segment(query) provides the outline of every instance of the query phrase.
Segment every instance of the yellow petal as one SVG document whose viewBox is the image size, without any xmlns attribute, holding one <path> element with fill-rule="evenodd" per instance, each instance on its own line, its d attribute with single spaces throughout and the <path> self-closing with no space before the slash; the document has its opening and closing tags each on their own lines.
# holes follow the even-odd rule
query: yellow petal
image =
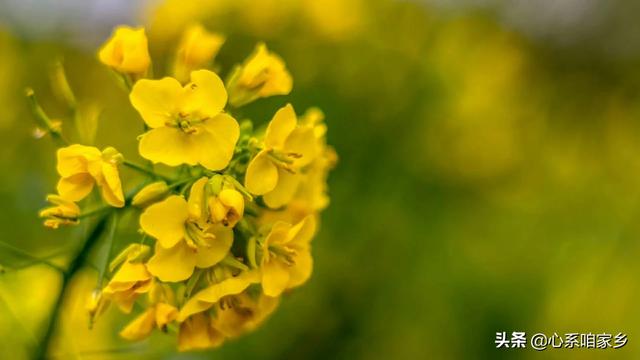
<svg viewBox="0 0 640 360">
<path fill-rule="evenodd" d="M 224 213 L 220 216 L 222 214 L 217 214 L 218 221 L 226 221 L 225 226 L 232 227 L 241 219 L 244 213 L 244 198 L 241 193 L 234 189 L 225 189 L 219 192 L 217 204 L 221 204 L 224 209 Z"/>
<path fill-rule="evenodd" d="M 305 166 L 312 162 L 316 158 L 317 148 L 317 144 L 313 128 L 305 126 L 303 127 L 299 127 L 292 131 L 285 141 L 284 148 L 284 153 L 293 153 L 300 157 L 295 159 L 294 164 L 295 167 L 300 167 Z"/>
<path fill-rule="evenodd" d="M 85 198 L 92 190 L 94 184 L 94 180 L 89 173 L 80 173 L 68 177 L 60 179 L 57 185 L 57 191 L 62 198 L 72 201 L 79 201 Z"/>
<path fill-rule="evenodd" d="M 147 125 L 152 128 L 165 127 L 165 123 L 172 121 L 176 111 L 176 105 L 183 91 L 182 87 L 178 81 L 169 77 L 158 80 L 152 80 L 144 79 L 135 83 L 129 96 L 131 102 L 133 106 L 139 113 Z"/>
<path fill-rule="evenodd" d="M 136 194 L 132 200 L 132 205 L 138 207 L 144 207 L 162 198 L 169 192 L 169 188 L 165 181 L 158 181 L 148 185 L 143 188 Z"/>
<path fill-rule="evenodd" d="M 218 52 L 225 40 L 224 36 L 208 32 L 201 24 L 194 24 L 185 30 L 178 49 L 178 59 L 186 65 L 193 66 L 203 65 L 210 61 Z"/>
<path fill-rule="evenodd" d="M 104 182 L 101 189 L 103 197 L 108 204 L 115 207 L 124 207 L 124 197 L 121 182 L 118 171 L 117 167 L 111 163 L 103 162 L 102 171 L 102 175 Z"/>
<path fill-rule="evenodd" d="M 151 279 L 151 275 L 144 264 L 140 263 L 125 262 L 116 273 L 111 280 L 107 286 L 104 291 L 109 292 L 112 290 L 118 290 L 119 284 L 127 284 L 141 282 L 146 281 Z"/>
<path fill-rule="evenodd" d="M 289 269 L 290 278 L 286 288 L 296 287 L 301 285 L 307 281 L 310 277 L 312 273 L 313 267 L 313 259 L 311 255 L 310 251 L 307 250 L 296 253 L 295 262 Z"/>
<path fill-rule="evenodd" d="M 297 120 L 295 112 L 291 104 L 288 104 L 278 110 L 270 122 L 267 128 L 265 138 L 265 145 L 270 148 L 275 148 L 280 149 L 284 147 L 286 139 L 292 132 L 296 128 Z"/>
<path fill-rule="evenodd" d="M 208 246 L 198 246 L 198 250 L 196 260 L 196 266 L 200 268 L 206 268 L 215 265 L 225 257 L 229 251 L 233 242 L 233 230 L 220 224 L 215 225 L 208 231 L 216 237 L 213 239 L 205 239 Z"/>
<path fill-rule="evenodd" d="M 276 259 L 271 260 L 263 264 L 262 271 L 262 284 L 264 295 L 275 297 L 279 295 L 285 290 L 290 279 L 290 276 L 288 266 L 282 262 Z"/>
<path fill-rule="evenodd" d="M 164 303 L 156 303 L 155 320 L 157 328 L 163 328 L 169 323 L 173 321 L 177 318 L 178 313 L 178 309 L 171 305 Z"/>
<path fill-rule="evenodd" d="M 166 248 L 172 247 L 184 238 L 184 227 L 189 215 L 187 202 L 181 196 L 173 195 L 160 202 L 150 206 L 140 215 L 140 226 L 149 235 L 157 239 L 159 244 Z"/>
<path fill-rule="evenodd" d="M 224 341 L 224 336 L 214 328 L 211 325 L 211 321 L 209 317 L 203 314 L 198 314 L 181 324 L 178 336 L 178 350 L 182 351 L 202 349 L 213 348 L 221 345 Z"/>
<path fill-rule="evenodd" d="M 210 286 L 194 295 L 180 310 L 177 321 L 183 321 L 193 315 L 206 310 L 225 296 L 238 294 L 242 292 L 253 283 L 257 283 L 259 280 L 258 272 L 253 271 L 243 273 L 238 276 L 229 278 Z"/>
<path fill-rule="evenodd" d="M 126 326 L 120 333 L 120 336 L 128 340 L 140 340 L 145 338 L 150 335 L 150 334 L 154 328 L 155 316 L 155 308 L 150 308 L 143 313 Z"/>
<path fill-rule="evenodd" d="M 199 145 L 201 148 L 198 162 L 208 169 L 214 171 L 223 169 L 227 166 L 233 155 L 236 143 L 239 137 L 240 132 L 238 123 L 234 118 L 227 114 L 217 114 L 219 115 L 205 121 L 202 125 L 205 130 L 210 134 L 210 138 L 202 138 Z"/>
<path fill-rule="evenodd" d="M 278 221 L 274 223 L 269 233 L 264 241 L 264 245 L 267 249 L 270 245 L 279 244 L 285 244 L 288 239 L 290 230 L 292 226 L 290 224 L 283 221 Z M 268 255 L 267 251 L 264 253 Z"/>
<path fill-rule="evenodd" d="M 111 38 L 103 45 L 98 54 L 100 61 L 106 65 L 124 73 L 134 73 L 138 74 L 145 73 L 151 62 L 148 50 L 148 43 L 144 28 L 132 28 L 125 26 L 120 26 L 115 31 Z"/>
<path fill-rule="evenodd" d="M 248 166 L 245 177 L 245 186 L 248 190 L 250 192 L 256 195 L 262 195 L 267 193 L 275 188 L 278 182 L 278 168 L 273 163 L 270 158 L 267 150 L 263 150 L 252 159 Z"/>
<path fill-rule="evenodd" d="M 62 177 L 68 177 L 80 173 L 84 173 L 88 172 L 88 163 L 94 161 L 101 159 L 101 154 L 100 150 L 94 147 L 87 146 L 76 144 L 57 149 L 57 172 Z"/>
<path fill-rule="evenodd" d="M 265 194 L 263 198 L 266 204 L 273 209 L 281 207 L 289 203 L 295 194 L 302 178 L 300 174 L 292 174 L 282 169 L 278 169 L 278 182 L 275 188 L 271 191 Z"/>
<path fill-rule="evenodd" d="M 208 181 L 208 177 L 200 177 L 191 187 L 188 202 L 190 218 L 194 220 L 197 220 L 201 218 L 205 209 L 205 187 Z"/>
<path fill-rule="evenodd" d="M 291 246 L 297 249 L 302 249 L 307 248 L 310 242 L 315 234 L 316 228 L 316 224 L 315 217 L 311 215 L 307 216 L 296 225 L 292 227 L 287 236 L 286 242 L 287 246 Z"/>
<path fill-rule="evenodd" d="M 203 150 L 202 144 L 206 144 L 213 141 L 210 135 L 205 131 L 201 131 L 197 133 L 188 134 L 177 128 L 171 127 L 160 127 L 151 130 L 141 136 L 139 147 L 139 152 L 141 156 L 155 163 L 163 163 L 170 166 L 176 166 L 184 164 L 193 165 L 197 164 Z"/>
<path fill-rule="evenodd" d="M 284 67 L 284 63 L 281 61 L 282 67 L 278 66 L 273 75 L 260 89 L 259 94 L 262 97 L 266 97 L 274 95 L 286 95 L 290 93 L 292 89 L 293 84 L 293 80 L 291 76 L 288 71 Z"/>
<path fill-rule="evenodd" d="M 156 244 L 155 253 L 149 260 L 147 267 L 150 273 L 157 277 L 164 282 L 176 282 L 184 280 L 188 278 L 192 275 L 196 261 L 196 255 L 193 249 L 187 246 L 185 242 L 180 242 L 173 247 L 167 249 Z"/>
<path fill-rule="evenodd" d="M 276 308 L 279 302 L 279 298 L 271 297 L 260 295 L 258 299 L 254 299 L 245 293 L 235 296 L 235 300 L 240 302 L 234 306 L 217 310 L 217 315 L 214 321 L 214 327 L 226 336 L 231 338 L 236 337 L 254 329 L 268 317 Z"/>
<path fill-rule="evenodd" d="M 227 102 L 227 93 L 223 83 L 219 76 L 213 72 L 208 70 L 198 70 L 191 73 L 191 83 L 186 86 L 184 92 L 180 108 L 180 110 L 190 114 L 196 114 L 201 118 L 212 118 L 220 114 Z"/>
</svg>

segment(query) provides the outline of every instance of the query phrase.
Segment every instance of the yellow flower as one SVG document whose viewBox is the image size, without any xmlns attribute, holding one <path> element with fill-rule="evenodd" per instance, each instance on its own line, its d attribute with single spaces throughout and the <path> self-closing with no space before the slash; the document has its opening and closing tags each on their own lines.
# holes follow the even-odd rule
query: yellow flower
<svg viewBox="0 0 640 360">
<path fill-rule="evenodd" d="M 294 226 L 284 222 L 276 222 L 262 244 L 262 256 L 261 265 L 263 290 L 265 295 L 274 297 L 280 295 L 284 290 L 301 285 L 308 280 L 312 271 L 312 259 L 310 251 L 310 242 L 315 232 L 315 220 L 313 216 L 308 216 Z"/>
<path fill-rule="evenodd" d="M 98 55 L 101 62 L 106 65 L 121 73 L 141 75 L 146 72 L 151 62 L 148 50 L 148 46 L 147 39 L 144 28 L 133 28 L 126 26 L 118 26 L 112 36 L 101 48 Z"/>
<path fill-rule="evenodd" d="M 141 228 L 148 234 L 157 240 L 154 254 L 147 264 L 149 271 L 163 281 L 170 282 L 182 281 L 190 277 L 195 267 L 202 268 L 211 267 L 223 259 L 229 251 L 233 241 L 233 230 L 220 224 L 209 224 L 202 216 L 202 192 L 192 190 L 200 188 L 207 182 L 208 178 L 203 178 L 194 183 L 188 202 L 181 196 L 173 195 L 161 202 L 149 206 L 140 217 Z"/>
<path fill-rule="evenodd" d="M 276 95 L 288 95 L 291 91 L 293 82 L 291 76 L 287 70 L 283 61 L 280 57 L 268 51 L 265 43 L 258 43 L 253 53 L 246 59 L 242 65 L 236 67 L 232 72 L 227 83 L 227 88 L 230 96 L 229 100 L 230 104 L 236 107 L 246 104 L 260 98 Z"/>
<path fill-rule="evenodd" d="M 320 110 L 316 108 L 312 108 L 307 110 L 304 116 L 300 119 L 303 124 L 313 127 L 317 145 L 317 155 L 313 161 L 309 164 L 293 198 L 289 204 L 289 210 L 297 214 L 301 218 L 309 214 L 322 210 L 328 206 L 329 202 L 329 198 L 327 195 L 327 179 L 329 171 L 333 169 L 338 160 L 335 150 L 326 144 L 326 126 L 323 122 L 324 116 Z"/>
<path fill-rule="evenodd" d="M 214 327 L 224 335 L 229 338 L 237 337 L 255 329 L 277 308 L 279 301 L 279 297 L 270 297 L 263 294 L 258 294 L 256 299 L 246 292 L 234 297 L 232 306 L 220 307 L 217 311 L 216 316 L 213 321 Z"/>
<path fill-rule="evenodd" d="M 120 336 L 128 340 L 140 340 L 145 338 L 150 335 L 154 328 L 165 329 L 170 322 L 174 321 L 178 313 L 177 307 L 164 303 L 158 303 L 153 305 L 130 323 L 120 332 Z"/>
<path fill-rule="evenodd" d="M 264 201 L 270 208 L 276 208 L 287 204 L 292 198 L 301 179 L 296 172 L 302 167 L 310 163 L 315 157 L 317 150 L 317 146 L 313 127 L 297 124 L 297 118 L 292 106 L 289 104 L 277 111 L 267 128 L 264 143 L 264 147 L 251 161 L 248 166 L 245 177 L 245 186 L 252 193 L 258 195 L 264 195 Z"/>
<path fill-rule="evenodd" d="M 47 195 L 47 201 L 55 205 L 44 209 L 40 211 L 39 215 L 41 218 L 45 218 L 44 225 L 51 228 L 56 229 L 61 225 L 75 225 L 79 223 L 77 218 L 80 213 L 79 207 L 73 202 L 65 199 L 57 195 Z"/>
<path fill-rule="evenodd" d="M 218 34 L 208 32 L 201 24 L 194 24 L 186 29 L 179 44 L 175 64 L 174 71 L 176 78 L 182 81 L 187 80 L 189 74 L 192 70 L 196 70 L 205 66 L 214 58 L 225 41 L 225 37 Z"/>
<path fill-rule="evenodd" d="M 131 204 L 138 207 L 145 207 L 149 205 L 162 199 L 170 190 L 166 182 L 162 181 L 158 181 L 150 184 L 141 189 L 133 198 Z"/>
<path fill-rule="evenodd" d="M 130 95 L 131 103 L 151 129 L 140 138 L 139 151 L 143 157 L 156 163 L 160 162 L 172 166 L 184 164 L 193 165 L 199 164 L 210 170 L 220 170 L 226 167 L 232 157 L 236 143 L 239 137 L 239 126 L 235 119 L 222 112 L 227 100 L 227 95 L 222 82 L 215 73 L 205 70 L 191 72 L 191 82 L 183 87 L 176 79 L 167 77 L 160 80 L 140 80 L 134 86 Z"/>
<path fill-rule="evenodd" d="M 237 222 L 242 218 L 244 211 L 244 198 L 241 193 L 236 190 L 234 186 L 225 180 L 223 176 L 217 175 L 210 179 L 200 180 L 195 183 L 192 187 L 189 202 L 190 209 L 195 217 L 200 218 L 213 224 L 221 224 L 227 227 L 234 227 Z"/>
<path fill-rule="evenodd" d="M 225 340 L 224 336 L 218 330 L 213 327 L 211 317 L 205 313 L 200 313 L 181 323 L 180 329 L 178 335 L 178 350 L 181 351 L 195 350 L 219 347 Z"/>
<path fill-rule="evenodd" d="M 115 302 L 123 312 L 130 313 L 136 299 L 140 294 L 148 292 L 152 284 L 152 277 L 144 264 L 132 262 L 124 262 L 108 284 L 103 290 L 104 295 Z"/>
<path fill-rule="evenodd" d="M 202 290 L 190 298 L 181 309 L 177 319 L 179 322 L 184 321 L 195 314 L 197 314 L 207 310 L 225 299 L 241 293 L 247 289 L 252 283 L 258 283 L 260 279 L 258 273 L 253 270 L 248 272 L 244 272 L 237 276 L 228 278 L 212 285 Z"/>
<path fill-rule="evenodd" d="M 151 304 L 148 309 L 130 323 L 120 332 L 120 336 L 128 340 L 140 340 L 150 335 L 154 328 L 157 328 L 165 331 L 168 324 L 176 319 L 179 310 L 174 306 L 174 294 L 170 287 L 164 284 L 155 283 L 149 292 L 149 300 Z"/>
<path fill-rule="evenodd" d="M 57 170 L 61 178 L 57 185 L 58 192 L 62 198 L 73 201 L 79 201 L 88 195 L 96 183 L 101 189 L 102 196 L 109 205 L 116 207 L 124 207 L 124 196 L 117 166 L 123 157 L 113 147 L 105 148 L 101 153 L 98 148 L 75 144 L 67 147 L 61 148 L 57 151 Z"/>
<path fill-rule="evenodd" d="M 242 218 L 244 211 L 244 199 L 241 193 L 234 189 L 227 188 L 229 189 L 224 189 L 216 196 L 209 198 L 209 209 L 212 223 L 221 223 L 225 226 L 232 227 Z"/>
</svg>

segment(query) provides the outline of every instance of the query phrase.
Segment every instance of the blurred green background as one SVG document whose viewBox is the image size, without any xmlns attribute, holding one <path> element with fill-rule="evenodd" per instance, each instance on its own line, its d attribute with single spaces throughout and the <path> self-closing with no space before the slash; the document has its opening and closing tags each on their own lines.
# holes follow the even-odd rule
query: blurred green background
<svg viewBox="0 0 640 360">
<path fill-rule="evenodd" d="M 216 61 L 223 75 L 250 52 L 256 41 L 263 40 L 285 59 L 294 79 L 293 95 L 262 100 L 247 107 L 245 115 L 264 125 L 275 110 L 290 100 L 299 112 L 316 105 L 326 112 L 329 140 L 341 158 L 330 178 L 331 206 L 323 213 L 321 230 L 314 242 L 315 270 L 310 283 L 286 296 L 278 311 L 259 330 L 211 352 L 177 354 L 173 337 L 159 334 L 142 343 L 130 344 L 117 339 L 117 330 L 128 321 L 113 309 L 89 332 L 81 295 L 67 302 L 68 310 L 59 329 L 60 343 L 57 359 L 414 359 L 640 358 L 639 242 L 640 190 L 640 29 L 637 3 L 618 1 L 472 1 L 309 0 L 223 1 L 38 1 L 0 0 L 0 204 L 0 240 L 25 252 L 64 263 L 85 227 L 52 231 L 43 228 L 37 216 L 46 194 L 55 190 L 55 149 L 49 140 L 33 138 L 35 124 L 24 99 L 24 87 L 32 86 L 50 115 L 63 119 L 67 111 L 50 87 L 51 65 L 62 59 L 76 96 L 88 107 L 98 104 L 101 108 L 97 146 L 111 145 L 134 157 L 140 125 L 124 94 L 95 59 L 95 51 L 117 23 L 147 24 L 156 74 L 161 74 L 183 26 L 194 20 L 229 37 Z M 59 283 L 56 273 L 3 244 L 0 256 L 0 358 L 25 359 L 39 339 Z M 496 332 L 558 333 L 579 332 L 627 334 L 630 342 L 620 350 L 569 350 L 495 349 Z M 91 290 L 95 275 L 90 267 L 76 282 L 78 294 Z M 135 218 L 123 235 L 123 242 L 135 236 Z"/>
</svg>

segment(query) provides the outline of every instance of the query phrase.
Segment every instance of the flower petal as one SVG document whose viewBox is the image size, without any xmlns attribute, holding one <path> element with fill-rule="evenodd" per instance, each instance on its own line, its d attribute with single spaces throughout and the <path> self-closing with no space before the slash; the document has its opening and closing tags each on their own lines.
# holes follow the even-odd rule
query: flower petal
<svg viewBox="0 0 640 360">
<path fill-rule="evenodd" d="M 173 195 L 162 201 L 149 206 L 140 216 L 140 226 L 149 235 L 157 239 L 159 244 L 166 248 L 172 247 L 184 238 L 184 227 L 189 215 L 187 202 L 181 196 Z"/>
<path fill-rule="evenodd" d="M 72 201 L 79 201 L 86 197 L 91 191 L 94 185 L 94 180 L 89 173 L 78 173 L 78 174 L 62 178 L 58 181 L 57 188 L 58 194 L 64 199 Z"/>
<path fill-rule="evenodd" d="M 277 148 L 279 149 L 284 147 L 286 139 L 296 127 L 297 121 L 295 112 L 291 104 L 287 104 L 276 112 L 269 124 L 266 131 L 265 140 L 265 145 L 270 148 Z"/>
<path fill-rule="evenodd" d="M 155 320 L 157 328 L 162 328 L 174 320 L 175 320 L 178 314 L 178 309 L 171 305 L 164 303 L 156 303 Z"/>
<path fill-rule="evenodd" d="M 200 177 L 191 187 L 188 202 L 189 212 L 190 218 L 194 220 L 198 220 L 202 218 L 205 207 L 205 201 L 204 194 L 205 186 L 208 181 L 208 177 Z"/>
<path fill-rule="evenodd" d="M 317 143 L 314 132 L 314 128 L 305 126 L 303 127 L 299 127 L 292 131 L 285 141 L 284 150 L 287 153 L 293 153 L 300 157 L 294 160 L 294 166 L 297 168 L 308 165 L 310 163 L 316 158 L 317 150 Z"/>
<path fill-rule="evenodd" d="M 283 221 L 278 221 L 274 223 L 269 233 L 264 241 L 264 245 L 267 249 L 270 245 L 279 244 L 285 244 L 288 239 L 289 233 L 292 226 L 288 223 Z M 266 250 L 264 254 L 269 254 Z"/>
<path fill-rule="evenodd" d="M 177 102 L 183 92 L 181 84 L 175 79 L 168 77 L 158 80 L 153 80 L 143 79 L 136 82 L 129 96 L 131 102 L 133 106 L 139 113 L 147 125 L 152 128 L 156 128 L 163 127 L 167 121 L 171 121 L 173 116 L 175 116 Z"/>
<path fill-rule="evenodd" d="M 154 328 L 155 320 L 155 308 L 151 307 L 135 319 L 130 323 L 120 332 L 120 336 L 128 340 L 140 340 L 145 338 L 150 335 Z"/>
<path fill-rule="evenodd" d="M 278 182 L 278 168 L 273 163 L 270 158 L 267 150 L 263 150 L 252 159 L 248 166 L 245 177 L 245 187 L 252 193 L 256 195 L 262 195 L 267 193 L 275 188 Z"/>
<path fill-rule="evenodd" d="M 313 259 L 309 250 L 305 250 L 297 253 L 295 259 L 295 264 L 291 266 L 289 270 L 290 278 L 286 288 L 290 288 L 299 286 L 306 282 L 310 277 L 312 273 L 313 267 Z"/>
<path fill-rule="evenodd" d="M 303 249 L 307 248 L 312 239 L 315 234 L 316 228 L 316 221 L 314 215 L 308 215 L 302 220 L 294 226 L 291 229 L 288 234 L 286 242 L 287 246 L 292 246 L 297 249 Z"/>
<path fill-rule="evenodd" d="M 302 178 L 300 174 L 292 174 L 282 169 L 278 169 L 278 182 L 275 188 L 271 191 L 265 194 L 263 198 L 266 204 L 271 208 L 278 208 L 289 203 L 295 194 L 297 190 Z"/>
<path fill-rule="evenodd" d="M 199 314 L 181 324 L 178 336 L 178 350 L 182 351 L 212 348 L 220 346 L 224 341 L 224 336 L 214 328 L 211 325 L 211 319 L 207 316 L 203 314 Z"/>
<path fill-rule="evenodd" d="M 208 231 L 215 236 L 215 238 L 207 241 L 209 247 L 199 246 L 196 258 L 196 266 L 200 268 L 206 268 L 215 265 L 225 257 L 229 251 L 233 242 L 233 230 L 222 225 L 220 224 L 214 226 Z"/>
<path fill-rule="evenodd" d="M 68 177 L 80 173 L 88 172 L 88 162 L 99 160 L 101 158 L 101 154 L 100 150 L 94 147 L 87 146 L 76 144 L 57 149 L 57 172 L 62 177 Z"/>
<path fill-rule="evenodd" d="M 163 163 L 170 166 L 176 166 L 184 164 L 192 165 L 196 165 L 200 156 L 201 147 L 199 138 L 206 134 L 206 132 L 188 134 L 179 129 L 171 127 L 161 127 L 151 130 L 141 136 L 139 147 L 139 151 L 141 156 L 155 163 Z M 207 137 L 200 142 L 211 141 L 210 137 Z"/>
<path fill-rule="evenodd" d="M 281 261 L 274 259 L 263 264 L 262 271 L 262 284 L 264 295 L 275 297 L 280 295 L 285 290 L 290 279 L 289 267 Z"/>
<path fill-rule="evenodd" d="M 251 284 L 259 282 L 258 272 L 253 271 L 243 273 L 238 276 L 229 278 L 208 287 L 194 295 L 181 309 L 177 321 L 183 321 L 194 314 L 207 310 L 225 296 L 238 294 L 244 291 Z"/>
<path fill-rule="evenodd" d="M 199 70 L 191 72 L 191 83 L 186 86 L 183 95 L 180 110 L 192 114 L 197 114 L 202 117 L 214 117 L 220 114 L 227 102 L 227 93 L 223 83 L 219 76 L 213 72 L 208 70 Z"/>
<path fill-rule="evenodd" d="M 164 282 L 176 282 L 184 280 L 188 278 L 192 275 L 196 261 L 196 257 L 193 249 L 189 248 L 185 242 L 180 242 L 173 247 L 166 249 L 156 243 L 155 253 L 148 261 L 147 265 L 148 271 Z"/>
<path fill-rule="evenodd" d="M 206 142 L 204 142 L 205 138 L 203 137 L 199 141 L 200 150 L 199 155 L 199 163 L 210 170 L 221 170 L 227 166 L 233 155 L 240 133 L 238 123 L 234 118 L 227 114 L 218 114 L 218 115 L 203 122 L 202 126 L 210 136 L 206 138 Z"/>
<path fill-rule="evenodd" d="M 102 195 L 106 202 L 110 205 L 116 207 L 124 207 L 124 198 L 121 181 L 117 167 L 111 163 L 103 162 L 102 165 L 102 176 L 104 181 L 101 185 Z"/>
</svg>

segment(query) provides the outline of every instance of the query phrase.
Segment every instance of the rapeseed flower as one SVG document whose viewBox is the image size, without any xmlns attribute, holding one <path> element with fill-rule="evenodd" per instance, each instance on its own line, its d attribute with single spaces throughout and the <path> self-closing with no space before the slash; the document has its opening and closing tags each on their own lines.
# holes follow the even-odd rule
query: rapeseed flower
<svg viewBox="0 0 640 360">
<path fill-rule="evenodd" d="M 293 83 L 292 78 L 287 70 L 284 62 L 279 56 L 268 51 L 267 46 L 263 43 L 259 43 L 252 54 L 240 65 L 233 70 L 227 82 L 227 88 L 229 92 L 229 101 L 232 106 L 237 107 L 247 104 L 257 99 L 277 95 L 286 95 L 291 92 Z"/>
<path fill-rule="evenodd" d="M 61 148 L 57 151 L 57 170 L 61 178 L 58 183 L 57 188 L 59 194 L 62 198 L 72 201 L 79 201 L 86 197 L 96 184 L 100 187 L 103 199 L 110 205 L 116 207 L 124 207 L 124 197 L 118 169 L 118 165 L 122 159 L 122 155 L 111 147 L 105 148 L 102 152 L 94 147 L 75 144 L 67 147 Z"/>
<path fill-rule="evenodd" d="M 115 30 L 111 38 L 103 45 L 98 54 L 99 60 L 104 64 L 118 72 L 137 76 L 141 76 L 146 73 L 151 63 L 151 61 L 148 50 L 148 43 L 144 28 L 133 28 L 126 26 L 118 26 Z"/>
<path fill-rule="evenodd" d="M 188 81 L 190 71 L 199 69 L 205 66 L 212 61 L 221 48 L 225 41 L 225 37 L 219 34 L 208 32 L 201 24 L 197 23 L 188 27 L 183 34 L 177 52 L 174 67 L 174 73 L 176 78 L 181 81 Z"/>
<path fill-rule="evenodd" d="M 190 277 L 196 267 L 205 268 L 213 266 L 225 257 L 233 242 L 233 231 L 221 224 L 210 224 L 203 218 L 200 198 L 201 193 L 193 191 L 207 182 L 207 178 L 202 178 L 192 186 L 192 190 L 188 203 L 182 196 L 172 195 L 161 202 L 149 206 L 140 217 L 140 227 L 149 235 L 156 239 L 155 253 L 150 259 L 147 265 L 150 272 L 162 281 L 169 282 L 175 282 L 184 280 Z"/>
<path fill-rule="evenodd" d="M 314 217 L 308 216 L 300 222 L 294 225 L 283 222 L 276 222 L 262 243 L 262 259 L 261 264 L 263 292 L 266 296 L 279 296 L 284 290 L 298 286 L 306 282 L 311 274 L 313 265 L 310 250 L 310 242 L 316 230 Z"/>
<path fill-rule="evenodd" d="M 163 163 L 170 166 L 187 165 L 201 165 L 210 170 L 220 170 L 226 167 L 233 155 L 235 145 L 239 136 L 239 126 L 235 119 L 223 111 L 227 101 L 227 94 L 222 81 L 215 73 L 207 70 L 199 70 L 191 73 L 191 82 L 183 87 L 176 79 L 168 77 L 158 80 L 140 80 L 134 86 L 130 95 L 131 103 L 151 130 L 141 136 L 139 146 L 141 156 L 155 163 Z"/>
<path fill-rule="evenodd" d="M 44 225 L 51 228 L 56 229 L 61 225 L 73 225 L 78 224 L 78 217 L 80 213 L 80 208 L 73 202 L 65 199 L 58 195 L 47 195 L 47 201 L 55 205 L 47 208 L 40 211 L 39 215 L 41 218 L 45 218 Z"/>
<path fill-rule="evenodd" d="M 317 146 L 313 127 L 298 124 L 296 115 L 292 106 L 289 104 L 278 110 L 267 127 L 262 150 L 252 159 L 248 166 L 245 177 L 245 186 L 252 193 L 256 195 L 263 195 L 265 203 L 273 209 L 287 204 L 293 197 L 301 179 L 298 172 L 304 166 L 310 163 L 315 157 L 317 150 Z"/>
<path fill-rule="evenodd" d="M 118 79 L 129 93 L 130 103 L 144 121 L 144 133 L 138 136 L 138 153 L 150 163 L 137 165 L 110 146 L 101 151 L 93 146 L 76 144 L 60 147 L 57 152 L 58 193 L 47 198 L 53 205 L 40 211 L 45 225 L 52 228 L 78 223 L 92 217 L 99 217 L 73 264 L 89 263 L 86 257 L 94 255 L 95 243 L 103 243 L 98 282 L 85 307 L 92 322 L 113 302 L 124 313 L 131 313 L 135 306 L 137 315 L 121 330 L 120 336 L 129 340 L 143 340 L 155 330 L 172 333 L 177 329 L 177 348 L 182 351 L 218 347 L 225 341 L 256 329 L 276 308 L 283 293 L 306 282 L 312 273 L 311 241 L 316 232 L 319 214 L 328 204 L 326 179 L 337 158 L 335 152 L 326 142 L 326 126 L 322 112 L 314 107 L 298 119 L 292 105 L 288 104 L 276 111 L 265 129 L 255 130 L 252 121 L 243 117 L 242 127 L 236 122 L 237 108 L 259 98 L 288 94 L 292 87 L 292 78 L 281 59 L 260 42 L 253 53 L 227 76 L 226 88 L 218 74 L 205 68 L 210 65 L 225 40 L 223 36 L 211 33 L 197 23 L 184 31 L 172 62 L 160 61 L 170 65 L 173 77 L 152 78 L 151 65 L 144 28 L 118 27 L 99 52 L 100 60 L 119 74 Z M 75 115 L 78 121 L 89 119 L 85 130 L 69 134 L 48 117 L 31 90 L 28 94 L 35 116 L 58 144 L 66 144 L 75 135 L 83 143 L 92 143 L 98 134 L 94 116 Z M 138 215 L 141 240 L 122 243 L 117 237 L 119 228 L 127 225 L 128 214 Z M 121 163 L 146 178 L 127 177 L 127 196 L 123 191 L 119 170 Z M 91 197 L 82 203 L 83 209 L 76 203 L 86 198 L 97 185 L 106 205 L 94 205 Z M 64 87 L 69 105 L 77 102 L 71 88 L 65 81 Z M 117 246 L 119 253 L 111 254 Z"/>
</svg>

